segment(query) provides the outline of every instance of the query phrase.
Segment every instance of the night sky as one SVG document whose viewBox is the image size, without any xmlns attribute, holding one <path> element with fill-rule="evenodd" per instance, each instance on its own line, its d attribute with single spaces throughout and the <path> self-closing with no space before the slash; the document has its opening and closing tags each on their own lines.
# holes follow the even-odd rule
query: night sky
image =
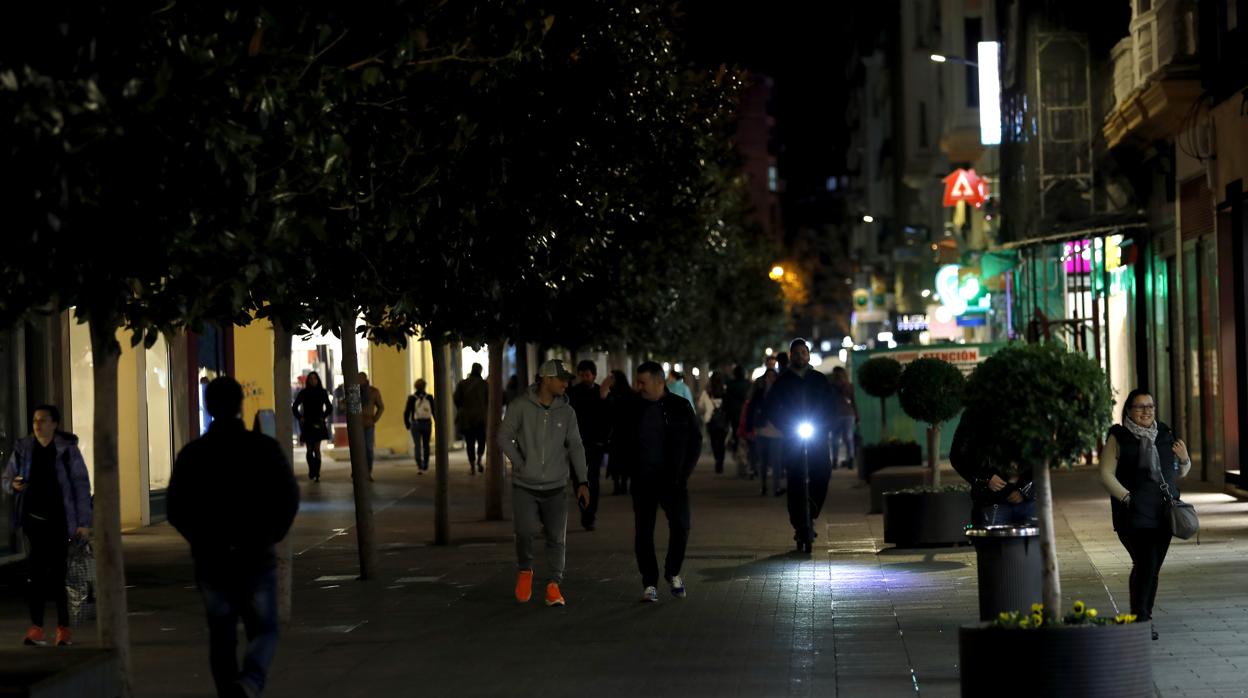
<svg viewBox="0 0 1248 698">
<path fill-rule="evenodd" d="M 768 74 L 775 80 L 774 108 L 783 150 L 780 156 L 780 171 L 791 196 L 822 190 L 827 176 L 843 173 L 848 135 L 842 126 L 848 92 L 846 77 L 854 51 L 854 42 L 869 42 L 877 25 L 869 10 L 857 9 L 849 2 L 783 0 L 779 2 L 727 2 L 712 0 L 686 0 L 680 4 L 684 14 L 682 36 L 691 60 L 708 65 L 725 63 Z"/>
</svg>

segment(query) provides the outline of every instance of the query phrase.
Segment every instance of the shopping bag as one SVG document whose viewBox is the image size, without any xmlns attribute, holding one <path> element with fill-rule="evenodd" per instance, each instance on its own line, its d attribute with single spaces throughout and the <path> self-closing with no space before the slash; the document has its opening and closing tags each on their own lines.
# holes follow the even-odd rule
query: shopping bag
<svg viewBox="0 0 1248 698">
<path fill-rule="evenodd" d="M 95 579 L 97 570 L 90 540 L 76 539 L 69 546 L 67 565 L 66 585 L 71 627 L 78 627 L 95 620 L 96 612 Z"/>
</svg>

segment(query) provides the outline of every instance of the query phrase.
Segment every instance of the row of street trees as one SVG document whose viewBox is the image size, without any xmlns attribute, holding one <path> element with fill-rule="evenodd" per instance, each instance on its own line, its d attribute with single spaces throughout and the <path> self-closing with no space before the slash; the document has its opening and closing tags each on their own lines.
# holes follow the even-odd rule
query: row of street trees
<svg viewBox="0 0 1248 698">
<path fill-rule="evenodd" d="M 387 2 L 330 7 L 146 2 L 96 7 L 50 3 L 30 8 L 29 21 L 0 28 L 1 199 L 6 213 L 5 254 L 0 259 L 0 326 L 70 308 L 91 330 L 95 388 L 96 540 L 101 638 L 129 666 L 117 448 L 118 336 L 151 346 L 163 333 L 270 318 L 275 328 L 276 386 L 289 365 L 290 333 L 304 327 L 401 346 L 415 336 L 433 342 L 436 374 L 444 384 L 449 343 L 489 344 L 493 363 L 507 341 L 647 350 L 715 361 L 745 358 L 777 319 L 779 306 L 766 273 L 774 252 L 748 226 L 741 177 L 729 136 L 740 76 L 731 70 L 699 71 L 684 65 L 668 25 L 670 8 L 655 2 L 485 0 L 474 3 Z M 364 469 L 355 342 L 343 341 L 353 474 Z M 370 495 L 365 476 L 354 478 L 361 578 L 377 574 Z M 448 542 L 446 439 L 438 439 L 435 542 Z M 502 459 L 493 457 L 488 515 L 501 519 Z M 278 434 L 289 442 L 290 422 L 282 417 Z"/>
</svg>

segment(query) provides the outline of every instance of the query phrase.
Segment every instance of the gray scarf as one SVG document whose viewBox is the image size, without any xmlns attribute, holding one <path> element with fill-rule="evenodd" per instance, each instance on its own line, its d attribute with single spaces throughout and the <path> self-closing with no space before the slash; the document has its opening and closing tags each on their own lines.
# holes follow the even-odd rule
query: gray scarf
<svg viewBox="0 0 1248 698">
<path fill-rule="evenodd" d="M 1138 467 L 1142 470 L 1146 470 L 1150 479 L 1156 482 L 1160 482 L 1160 460 L 1155 444 L 1158 434 L 1158 427 L 1155 419 L 1150 427 L 1145 428 L 1129 418 L 1124 419 L 1123 425 L 1140 441 L 1139 460 Z"/>
</svg>

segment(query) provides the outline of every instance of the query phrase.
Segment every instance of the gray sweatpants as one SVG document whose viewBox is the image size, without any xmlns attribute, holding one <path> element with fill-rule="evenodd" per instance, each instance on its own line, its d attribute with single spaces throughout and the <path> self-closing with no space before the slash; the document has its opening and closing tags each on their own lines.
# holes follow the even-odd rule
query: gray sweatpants
<svg viewBox="0 0 1248 698">
<path fill-rule="evenodd" d="M 536 491 L 513 485 L 513 515 L 518 566 L 520 570 L 532 570 L 534 557 L 533 539 L 545 528 L 546 552 L 549 569 L 547 580 L 562 584 L 566 553 L 566 531 L 568 508 L 566 488 L 562 487 L 556 490 Z"/>
</svg>

